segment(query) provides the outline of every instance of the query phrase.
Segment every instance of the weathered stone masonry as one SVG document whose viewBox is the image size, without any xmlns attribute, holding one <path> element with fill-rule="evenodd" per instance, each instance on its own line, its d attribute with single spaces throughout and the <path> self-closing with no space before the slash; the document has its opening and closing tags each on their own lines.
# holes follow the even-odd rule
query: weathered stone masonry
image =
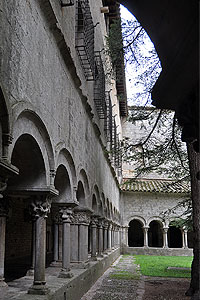
<svg viewBox="0 0 200 300">
<path fill-rule="evenodd" d="M 133 211 L 138 208 L 126 206 L 119 188 L 121 176 L 121 158 L 117 150 L 122 136 L 121 119 L 127 116 L 126 95 L 122 98 L 121 91 L 125 90 L 124 81 L 106 80 L 109 61 L 105 56 L 105 36 L 113 17 L 119 17 L 119 7 L 110 1 L 104 1 L 104 5 L 108 5 L 110 10 L 108 16 L 101 12 L 102 1 L 76 0 L 72 6 L 62 7 L 59 0 L 13 1 L 2 1 L 0 3 L 0 188 L 0 278 L 1 298 L 8 299 L 16 296 L 20 299 L 33 299 L 34 295 L 43 295 L 44 299 L 79 299 L 103 272 L 120 254 L 120 245 L 127 245 L 128 237 L 127 208 Z M 20 286 L 20 295 L 14 290 Z"/>
</svg>

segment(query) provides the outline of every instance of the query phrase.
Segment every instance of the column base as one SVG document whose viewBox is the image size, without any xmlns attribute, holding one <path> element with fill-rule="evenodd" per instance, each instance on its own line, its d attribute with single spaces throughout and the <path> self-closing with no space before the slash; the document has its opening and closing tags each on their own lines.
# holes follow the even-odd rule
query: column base
<svg viewBox="0 0 200 300">
<path fill-rule="evenodd" d="M 70 272 L 70 270 L 61 269 L 60 274 L 59 272 L 58 278 L 72 278 L 74 276 L 72 272 Z"/>
<path fill-rule="evenodd" d="M 0 287 L 8 287 L 7 283 L 4 281 L 4 278 L 1 278 L 0 281 Z"/>
<path fill-rule="evenodd" d="M 34 269 L 29 269 L 26 274 L 26 276 L 34 276 Z"/>
<path fill-rule="evenodd" d="M 50 265 L 50 267 L 60 267 L 61 269 L 62 266 L 62 262 L 60 261 L 53 261 Z"/>
<path fill-rule="evenodd" d="M 29 288 L 28 293 L 28 294 L 39 295 L 45 295 L 49 293 L 50 291 L 48 287 L 46 285 L 42 284 L 37 284 L 39 285 L 34 284 Z"/>
</svg>

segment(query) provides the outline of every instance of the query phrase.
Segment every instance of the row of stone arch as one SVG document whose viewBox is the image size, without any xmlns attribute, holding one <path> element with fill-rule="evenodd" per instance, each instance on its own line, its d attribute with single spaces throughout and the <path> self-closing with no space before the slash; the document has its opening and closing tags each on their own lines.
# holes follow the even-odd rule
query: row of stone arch
<svg viewBox="0 0 200 300">
<path fill-rule="evenodd" d="M 87 206 L 95 211 L 95 212 L 112 219 L 119 220 L 120 216 L 118 209 L 112 205 L 112 201 L 105 197 L 104 193 L 99 191 L 98 184 L 93 183 L 89 183 L 88 177 L 84 169 L 80 165 L 76 166 L 71 154 L 67 148 L 64 141 L 58 141 L 54 149 L 51 138 L 46 127 L 39 114 L 30 109 L 22 110 L 24 106 L 20 103 L 12 114 L 8 108 L 1 87 L 0 90 L 0 106 L 1 110 L 0 117 L 0 149 L 1 157 L 11 163 L 19 169 L 19 176 L 9 180 L 9 188 L 12 190 L 23 189 L 40 188 L 48 186 L 53 186 L 59 191 L 59 195 L 55 201 L 60 202 L 68 202 L 74 200 L 77 195 L 78 200 L 82 206 Z M 14 116 L 11 121 L 10 115 Z"/>
<path fill-rule="evenodd" d="M 167 220 L 167 227 L 165 222 L 161 221 L 160 217 L 154 218 L 149 219 L 147 223 L 141 222 L 141 218 L 135 218 L 130 221 L 128 227 L 128 247 L 151 247 L 162 248 L 160 247 L 169 248 L 192 248 L 193 246 L 192 242 L 193 238 L 192 237 L 192 233 L 187 231 L 185 228 L 178 228 L 172 225 Z"/>
<path fill-rule="evenodd" d="M 31 107 L 24 109 L 22 103 L 14 105 L 11 111 L 7 106 L 2 90 L 0 90 L 0 167 L 3 171 L 1 175 L 0 190 L 1 194 L 0 209 L 1 227 L 0 246 L 3 254 L 0 259 L 0 279 L 4 281 L 4 273 L 7 281 L 24 276 L 27 270 L 35 269 L 33 289 L 29 291 L 35 293 L 40 284 L 42 294 L 46 292 L 44 288 L 45 278 L 45 267 L 53 263 L 61 263 L 63 272 L 61 276 L 69 276 L 69 264 L 73 263 L 85 263 L 90 255 L 96 258 L 97 254 L 101 255 L 105 251 L 119 245 L 119 228 L 120 214 L 114 203 L 114 199 L 109 199 L 93 178 L 88 178 L 87 171 L 82 167 L 81 162 L 76 163 L 64 140 L 53 140 L 53 134 L 49 133 L 39 114 L 33 111 Z"/>
</svg>

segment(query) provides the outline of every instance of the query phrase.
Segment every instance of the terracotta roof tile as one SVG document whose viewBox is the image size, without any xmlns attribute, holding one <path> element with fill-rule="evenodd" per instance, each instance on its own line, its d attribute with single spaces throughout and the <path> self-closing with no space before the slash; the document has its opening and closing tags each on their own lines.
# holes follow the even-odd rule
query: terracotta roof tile
<svg viewBox="0 0 200 300">
<path fill-rule="evenodd" d="M 140 179 L 134 180 L 129 178 L 125 178 L 123 179 L 123 183 L 121 186 L 121 190 L 125 191 L 144 192 L 152 192 L 173 193 L 189 193 L 190 191 L 190 186 L 185 182 L 179 182 L 171 180 L 159 179 Z"/>
</svg>

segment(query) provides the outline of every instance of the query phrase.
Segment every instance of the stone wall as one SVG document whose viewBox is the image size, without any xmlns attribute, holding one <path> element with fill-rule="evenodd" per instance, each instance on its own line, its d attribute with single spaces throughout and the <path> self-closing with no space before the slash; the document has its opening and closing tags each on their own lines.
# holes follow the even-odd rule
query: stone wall
<svg viewBox="0 0 200 300">
<path fill-rule="evenodd" d="M 187 198 L 187 195 L 183 194 L 161 193 L 135 192 L 123 192 L 121 196 L 122 202 L 121 210 L 123 217 L 123 224 L 128 226 L 129 222 L 134 219 L 138 219 L 145 226 L 149 226 L 150 221 L 157 220 L 163 223 L 164 226 L 168 226 L 171 218 L 171 221 L 176 214 L 171 214 L 169 219 L 166 218 L 165 220 L 162 219 L 163 217 L 162 213 L 166 211 L 171 208 L 175 207 L 178 203 Z M 175 212 L 180 215 L 183 211 L 183 209 L 179 209 Z"/>
<path fill-rule="evenodd" d="M 91 192 L 95 184 L 119 211 L 119 192 L 113 172 L 105 154 L 102 144 L 105 143 L 101 122 L 97 117 L 93 100 L 93 83 L 86 81 L 81 66 L 75 47 L 75 6 L 61 9 L 59 1 L 53 1 L 41 1 L 29 2 L 19 1 L 16 5 L 15 1 L 5 1 L 1 13 L 1 24 L 3 32 L 1 36 L 1 84 L 9 109 L 11 132 L 13 140 L 9 150 L 9 158 L 11 159 L 14 147 L 17 140 L 21 135 L 26 133 L 32 136 L 39 144 L 45 164 L 47 185 L 50 185 L 50 169 L 57 168 L 58 155 L 62 149 L 67 149 L 73 159 L 77 176 L 82 168 L 87 175 Z M 94 23 L 100 23 L 95 29 L 95 50 L 101 50 L 104 46 L 105 27 L 104 20 L 104 15 L 99 13 L 100 9 L 100 3 L 91 1 L 91 7 Z M 46 139 L 51 145 L 52 158 L 50 163 L 48 150 L 46 144 Z M 45 136 L 41 134 L 41 122 L 46 130 Z M 100 137 L 96 125 L 102 133 Z"/>
</svg>

